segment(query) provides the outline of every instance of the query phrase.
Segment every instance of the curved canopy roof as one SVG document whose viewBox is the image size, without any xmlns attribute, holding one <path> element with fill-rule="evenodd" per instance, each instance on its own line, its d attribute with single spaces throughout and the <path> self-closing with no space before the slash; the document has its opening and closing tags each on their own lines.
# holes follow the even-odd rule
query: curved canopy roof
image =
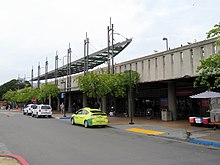
<svg viewBox="0 0 220 165">
<path fill-rule="evenodd" d="M 190 96 L 190 98 L 220 98 L 220 93 L 218 92 L 208 91 L 207 91 L 194 95 Z"/>
<path fill-rule="evenodd" d="M 97 66 L 102 64 L 108 61 L 108 48 L 105 48 L 101 50 L 91 54 L 88 57 L 88 69 L 92 69 Z M 56 70 L 53 70 L 45 74 L 40 75 L 40 77 L 35 77 L 31 80 L 33 81 L 39 80 L 51 79 L 56 77 L 60 77 L 67 76 L 67 72 L 68 64 L 67 64 L 60 67 Z M 84 58 L 84 57 L 70 63 L 70 75 L 82 72 L 84 71 L 84 63 L 86 62 Z M 133 39 L 126 39 L 125 41 L 121 42 L 119 42 L 113 45 L 113 55 L 112 55 L 112 50 L 111 52 L 112 46 L 110 46 L 110 50 L 109 52 L 111 57 L 113 56 L 114 57 L 118 54 L 125 48 L 129 45 L 132 40 Z"/>
</svg>

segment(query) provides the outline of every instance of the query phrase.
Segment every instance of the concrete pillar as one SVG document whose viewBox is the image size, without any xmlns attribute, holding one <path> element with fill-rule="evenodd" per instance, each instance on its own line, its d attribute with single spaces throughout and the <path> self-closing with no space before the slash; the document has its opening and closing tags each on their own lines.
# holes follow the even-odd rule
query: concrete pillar
<svg viewBox="0 0 220 165">
<path fill-rule="evenodd" d="M 128 113 L 130 120 L 129 124 L 135 124 L 133 123 L 134 111 L 134 99 L 133 90 L 131 89 L 129 89 L 128 96 Z"/>
<path fill-rule="evenodd" d="M 86 107 L 88 105 L 87 101 L 87 97 L 85 93 L 83 93 L 83 107 Z"/>
<path fill-rule="evenodd" d="M 73 104 L 72 95 L 69 91 L 68 98 L 68 112 L 72 112 L 73 108 Z"/>
<path fill-rule="evenodd" d="M 101 110 L 105 112 L 107 112 L 107 103 L 106 96 L 103 96 L 101 99 Z"/>
<path fill-rule="evenodd" d="M 168 110 L 171 111 L 172 115 L 172 120 L 177 120 L 177 116 L 176 105 L 176 95 L 175 86 L 175 82 L 169 82 L 168 85 Z"/>
<path fill-rule="evenodd" d="M 57 111 L 60 111 L 60 99 L 61 98 L 57 97 Z"/>
</svg>

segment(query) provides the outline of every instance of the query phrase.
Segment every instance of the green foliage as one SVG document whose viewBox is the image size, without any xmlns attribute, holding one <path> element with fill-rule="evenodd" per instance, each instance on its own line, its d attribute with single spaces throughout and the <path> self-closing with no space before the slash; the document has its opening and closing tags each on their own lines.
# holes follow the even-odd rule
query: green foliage
<svg viewBox="0 0 220 165">
<path fill-rule="evenodd" d="M 108 85 L 112 84 L 110 83 L 111 79 L 109 78 L 108 78 L 107 74 L 98 74 L 93 72 L 89 72 L 84 76 L 80 76 L 78 79 L 78 83 L 80 90 L 86 93 L 86 95 L 92 98 L 101 98 L 101 97 L 106 95 L 107 94 L 111 91 L 111 87 Z"/>
<path fill-rule="evenodd" d="M 220 87 L 220 52 L 217 53 L 219 54 L 213 55 L 205 59 L 200 60 L 201 65 L 197 67 L 197 73 L 199 73 L 199 77 L 197 77 L 194 83 L 194 87 L 201 86 L 209 88 L 207 89 L 209 90 Z M 219 37 L 217 39 L 216 45 L 219 46 L 220 46 L 220 36 L 219 38 L 220 30 L 220 23 L 218 24 L 216 24 L 213 29 L 210 30 L 207 34 L 207 38 L 215 37 Z"/>
<path fill-rule="evenodd" d="M 12 91 L 10 88 L 10 90 L 3 94 L 3 99 L 4 99 L 11 102 L 16 102 L 16 91 Z"/>
<path fill-rule="evenodd" d="M 4 99 L 11 102 L 17 102 L 19 103 L 30 102 L 32 98 L 36 98 L 39 92 L 39 89 L 33 88 L 23 88 L 23 89 L 16 91 L 14 91 L 10 90 L 6 92 L 3 96 Z"/>
<path fill-rule="evenodd" d="M 37 99 L 42 101 L 51 97 L 56 97 L 58 96 L 60 91 L 58 87 L 56 86 L 58 85 L 47 83 L 49 84 L 46 84 L 42 85 L 38 93 L 37 98 Z"/>
<path fill-rule="evenodd" d="M 32 98 L 36 98 L 41 101 L 42 101 L 50 97 L 56 97 L 58 96 L 60 91 L 56 84 L 44 84 L 40 89 L 36 88 L 26 88 L 28 87 L 18 90 L 19 91 L 14 91 L 10 90 L 6 92 L 3 96 L 4 99 L 8 101 L 22 103 L 31 102 Z"/>
<path fill-rule="evenodd" d="M 216 24 L 215 24 L 213 29 L 212 29 L 208 32 L 207 33 L 207 38 L 218 37 L 216 44 L 216 45 L 220 45 L 220 36 L 219 38 L 220 32 L 220 23 Z"/>
<path fill-rule="evenodd" d="M 110 94 L 116 97 L 124 97 L 131 81 L 131 88 L 133 88 L 137 87 L 137 84 L 139 80 L 139 75 L 137 72 L 131 71 L 130 72 L 113 74 L 109 74 L 105 73 L 99 74 L 92 72 L 89 73 L 85 75 L 78 78 L 78 85 L 81 91 L 85 92 L 87 96 L 98 99 L 109 94 Z"/>
<path fill-rule="evenodd" d="M 21 103 L 30 101 L 29 92 L 31 89 L 32 88 L 26 88 L 22 89 L 16 92 L 16 100 L 18 101 L 15 101 Z"/>
<path fill-rule="evenodd" d="M 8 91 L 10 90 L 15 91 L 19 89 L 22 89 L 26 87 L 30 87 L 32 85 L 27 81 L 21 82 L 18 80 L 14 79 L 0 86 L 0 99 L 2 99 L 3 95 Z"/>
</svg>

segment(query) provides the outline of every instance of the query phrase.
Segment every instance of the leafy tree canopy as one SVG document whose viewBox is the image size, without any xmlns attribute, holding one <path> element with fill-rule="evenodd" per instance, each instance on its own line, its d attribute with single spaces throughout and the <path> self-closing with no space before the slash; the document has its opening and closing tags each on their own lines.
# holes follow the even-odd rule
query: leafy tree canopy
<svg viewBox="0 0 220 165">
<path fill-rule="evenodd" d="M 59 95 L 60 89 L 56 86 L 58 85 L 47 83 L 49 84 L 43 84 L 40 89 L 38 93 L 36 98 L 39 100 L 44 101 L 45 99 L 49 99 L 51 97 L 57 97 Z"/>
<path fill-rule="evenodd" d="M 220 87 L 220 52 L 218 52 L 218 53 L 200 61 L 201 65 L 197 67 L 197 73 L 199 73 L 199 77 L 197 77 L 194 83 L 194 87 L 201 86 L 205 87 L 209 90 Z M 210 30 L 207 34 L 207 38 L 218 37 L 217 40 L 216 45 L 219 46 L 220 46 L 220 36 L 219 38 L 220 30 L 220 23 L 218 24 L 216 24 L 213 29 Z"/>
<path fill-rule="evenodd" d="M 28 87 L 15 91 L 10 90 L 6 92 L 3 96 L 4 99 L 8 101 L 14 102 L 23 103 L 31 102 L 32 98 L 35 98 L 41 101 L 43 101 L 47 99 L 48 98 L 52 97 L 56 97 L 58 96 L 60 91 L 56 84 L 44 84 L 40 89 L 38 88 L 32 88 Z"/>
<path fill-rule="evenodd" d="M 21 81 L 14 79 L 11 80 L 0 86 L 0 99 L 2 99 L 3 95 L 8 91 L 10 90 L 15 91 L 19 89 L 22 89 L 26 87 L 30 87 L 32 85 L 27 81 L 21 82 Z"/>
<path fill-rule="evenodd" d="M 220 45 L 220 36 L 219 38 L 220 32 L 220 23 L 216 24 L 215 24 L 213 29 L 212 29 L 208 32 L 207 33 L 207 38 L 218 37 L 216 44 L 216 45 Z"/>
<path fill-rule="evenodd" d="M 11 102 L 17 102 L 19 103 L 30 102 L 32 98 L 36 98 L 39 92 L 39 89 L 37 88 L 32 88 L 28 87 L 30 88 L 24 88 L 20 90 L 14 91 L 10 90 L 6 92 L 3 96 L 4 99 Z"/>
<path fill-rule="evenodd" d="M 126 92 L 126 91 L 131 84 L 131 88 L 135 88 L 136 87 L 139 80 L 139 75 L 137 72 L 133 71 L 129 71 L 125 73 L 121 73 L 111 74 L 105 73 L 97 74 L 99 73 L 90 72 L 85 75 L 78 78 L 78 85 L 81 91 L 85 92 L 88 97 L 100 99 L 102 97 L 108 95 L 106 94 L 110 94 L 116 97 L 121 97 L 125 96 Z"/>
</svg>

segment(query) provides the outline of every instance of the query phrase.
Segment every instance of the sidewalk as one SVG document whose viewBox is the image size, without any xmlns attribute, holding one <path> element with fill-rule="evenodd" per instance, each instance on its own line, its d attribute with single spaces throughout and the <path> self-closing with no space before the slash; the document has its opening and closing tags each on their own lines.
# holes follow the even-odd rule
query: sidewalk
<svg viewBox="0 0 220 165">
<path fill-rule="evenodd" d="M 147 135 L 163 137 L 167 138 L 187 141 L 193 143 L 211 146 L 218 147 L 220 147 L 220 128 L 215 129 L 214 131 L 211 127 L 209 128 L 203 127 L 191 126 L 188 120 L 167 121 L 162 121 L 159 119 L 153 119 L 147 120 L 146 118 L 142 117 L 134 117 L 133 120 L 134 124 L 129 124 L 130 122 L 130 118 L 120 117 L 108 117 L 109 121 L 109 126 L 115 128 L 120 129 L 123 131 L 128 131 L 134 133 L 146 134 Z M 66 117 L 63 117 L 63 114 L 58 113 L 54 113 L 53 116 L 54 117 L 58 119 L 69 119 L 72 114 L 73 113 L 66 113 Z"/>
<path fill-rule="evenodd" d="M 20 156 L 12 154 L 0 154 L 0 165 L 29 165 L 29 163 L 27 163 L 25 159 Z"/>
<path fill-rule="evenodd" d="M 220 127 L 215 130 L 212 128 L 192 126 L 189 124 L 188 120 L 184 120 L 170 121 L 167 122 L 155 119 L 148 120 L 144 118 L 137 117 L 133 119 L 134 125 L 129 125 L 130 120 L 129 118 L 125 118 L 109 117 L 109 125 L 117 128 L 126 130 L 132 132 L 141 133 L 151 135 L 156 135 L 162 137 L 170 138 L 172 139 L 185 140 L 189 142 L 194 143 L 205 145 L 213 146 L 216 147 L 220 147 Z M 151 132 L 154 131 L 153 133 Z"/>
</svg>

